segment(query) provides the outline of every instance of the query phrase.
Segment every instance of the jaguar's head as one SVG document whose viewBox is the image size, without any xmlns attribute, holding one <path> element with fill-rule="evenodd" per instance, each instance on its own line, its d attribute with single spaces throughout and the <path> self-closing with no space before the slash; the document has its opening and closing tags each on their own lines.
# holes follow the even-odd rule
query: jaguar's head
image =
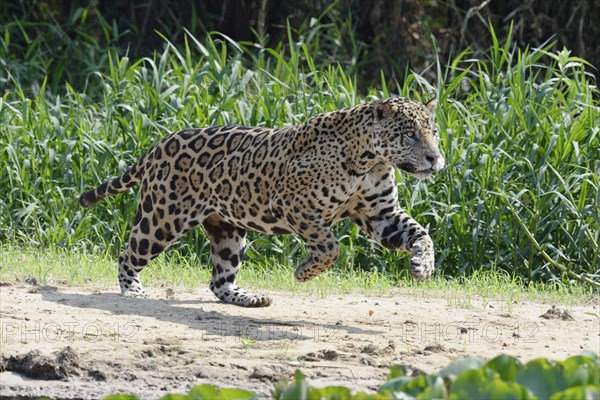
<svg viewBox="0 0 600 400">
<path fill-rule="evenodd" d="M 405 98 L 397 97 L 374 102 L 374 129 L 375 139 L 374 144 L 375 152 L 386 162 L 420 179 L 426 179 L 436 172 L 440 171 L 445 165 L 445 161 L 438 147 L 440 139 L 438 134 L 436 125 L 433 119 L 433 113 L 436 106 L 435 98 L 425 104 Z"/>
</svg>

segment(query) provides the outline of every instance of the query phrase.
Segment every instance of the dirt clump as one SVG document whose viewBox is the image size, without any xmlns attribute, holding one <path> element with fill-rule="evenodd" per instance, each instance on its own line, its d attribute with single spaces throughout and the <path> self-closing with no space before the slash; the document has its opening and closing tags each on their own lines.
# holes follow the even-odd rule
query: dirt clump
<svg viewBox="0 0 600 400">
<path fill-rule="evenodd" d="M 68 346 L 54 353 L 52 357 L 44 356 L 37 350 L 33 350 L 23 355 L 15 355 L 2 358 L 2 370 L 16 372 L 21 374 L 29 378 L 48 380 L 67 380 L 71 377 L 80 376 L 82 375 L 79 355 L 72 347 Z"/>
<path fill-rule="evenodd" d="M 334 350 L 322 350 L 315 352 L 310 352 L 304 355 L 298 357 L 298 360 L 303 361 L 314 362 L 318 362 L 323 360 L 328 361 L 334 361 L 338 359 L 339 353 Z"/>
<path fill-rule="evenodd" d="M 565 321 L 573 321 L 575 320 L 573 316 L 566 310 L 562 310 L 554 305 L 543 314 L 539 316 L 542 318 L 547 319 L 559 319 Z"/>
</svg>

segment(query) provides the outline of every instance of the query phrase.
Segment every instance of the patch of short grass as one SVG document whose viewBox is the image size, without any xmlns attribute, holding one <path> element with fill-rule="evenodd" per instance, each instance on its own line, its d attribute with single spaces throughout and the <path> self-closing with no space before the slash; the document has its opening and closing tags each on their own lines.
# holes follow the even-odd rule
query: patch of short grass
<svg viewBox="0 0 600 400">
<path fill-rule="evenodd" d="M 530 301 L 571 306 L 579 304 L 599 303 L 592 289 L 583 285 L 569 287 L 539 283 L 525 285 L 505 272 L 484 270 L 460 279 L 445 276 L 439 270 L 432 280 L 421 282 L 412 281 L 407 272 L 397 275 L 389 275 L 376 270 L 368 271 L 361 269 L 334 267 L 311 281 L 304 283 L 297 283 L 293 277 L 293 267 L 274 264 L 249 264 L 242 267 L 238 276 L 239 285 L 252 290 L 283 291 L 296 295 L 322 298 L 332 295 L 351 295 L 377 297 L 391 297 L 395 295 L 408 295 L 416 299 L 439 298 L 447 299 L 449 306 L 459 308 L 484 308 L 491 304 L 502 307 L 510 312 L 513 302 Z M 0 250 L 0 281 L 34 282 L 41 286 L 49 285 L 101 288 L 118 291 L 117 277 L 117 260 L 108 253 L 77 251 L 62 249 L 42 250 L 4 245 Z M 198 258 L 183 256 L 175 250 L 159 257 L 142 272 L 142 281 L 148 287 L 177 287 L 187 291 L 207 290 L 211 275 L 211 267 Z"/>
</svg>

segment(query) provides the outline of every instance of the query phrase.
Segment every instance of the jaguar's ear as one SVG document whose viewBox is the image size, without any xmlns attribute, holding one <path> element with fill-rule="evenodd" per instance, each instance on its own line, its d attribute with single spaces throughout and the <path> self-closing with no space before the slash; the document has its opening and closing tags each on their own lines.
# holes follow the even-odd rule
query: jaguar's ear
<svg viewBox="0 0 600 400">
<path fill-rule="evenodd" d="M 383 101 L 378 101 L 374 102 L 374 115 L 375 121 L 376 123 L 386 118 L 392 114 L 393 114 L 394 110 L 392 106 L 388 103 Z"/>
<path fill-rule="evenodd" d="M 434 96 L 433 98 L 426 102 L 425 105 L 430 112 L 433 113 L 435 112 L 435 108 L 437 107 L 437 100 Z"/>
</svg>

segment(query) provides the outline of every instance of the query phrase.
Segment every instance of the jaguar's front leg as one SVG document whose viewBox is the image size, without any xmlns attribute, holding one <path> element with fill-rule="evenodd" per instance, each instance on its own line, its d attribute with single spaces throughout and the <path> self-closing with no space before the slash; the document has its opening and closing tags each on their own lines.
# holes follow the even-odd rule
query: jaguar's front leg
<svg viewBox="0 0 600 400">
<path fill-rule="evenodd" d="M 372 216 L 365 213 L 357 213 L 351 217 L 369 236 L 384 247 L 400 251 L 407 251 L 411 253 L 411 275 L 418 281 L 430 278 L 434 272 L 435 264 L 434 249 L 432 240 L 425 229 L 405 212 L 398 207 L 394 207 L 394 209 L 388 213 Z"/>
</svg>

